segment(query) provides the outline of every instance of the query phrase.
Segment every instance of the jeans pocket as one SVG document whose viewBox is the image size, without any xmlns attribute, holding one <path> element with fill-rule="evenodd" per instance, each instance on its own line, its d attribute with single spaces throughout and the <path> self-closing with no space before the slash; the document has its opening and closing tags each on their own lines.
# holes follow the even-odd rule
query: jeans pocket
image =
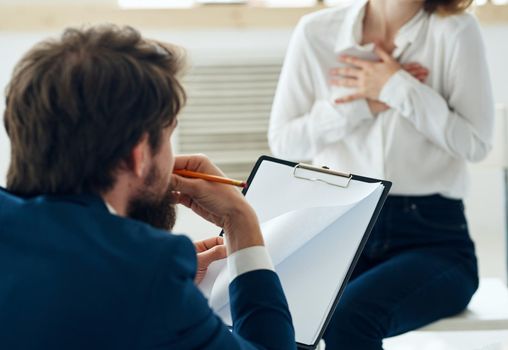
<svg viewBox="0 0 508 350">
<path fill-rule="evenodd" d="M 438 230 L 461 232 L 467 231 L 467 223 L 462 205 L 458 206 L 444 206 L 422 205 L 414 202 L 410 204 L 410 213 L 413 220 L 417 223 L 426 228 Z"/>
</svg>

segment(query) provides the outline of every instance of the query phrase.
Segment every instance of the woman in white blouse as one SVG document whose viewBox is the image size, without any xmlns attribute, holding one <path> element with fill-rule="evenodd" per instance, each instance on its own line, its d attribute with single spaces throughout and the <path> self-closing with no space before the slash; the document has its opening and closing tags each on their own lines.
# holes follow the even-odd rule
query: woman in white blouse
<svg viewBox="0 0 508 350">
<path fill-rule="evenodd" d="M 327 349 L 382 350 L 382 338 L 399 334 L 461 311 L 466 307 L 478 284 L 477 264 L 473 244 L 470 240 L 462 202 L 468 183 L 467 163 L 482 160 L 492 147 L 494 108 L 483 43 L 478 24 L 472 16 L 464 12 L 473 0 L 357 0 L 351 6 L 327 9 L 305 16 L 296 27 L 288 49 L 274 101 L 268 135 L 273 155 L 294 160 L 310 160 L 317 165 L 358 174 L 387 179 L 393 182 L 392 191 L 325 335 Z M 374 42 L 377 62 L 343 54 L 368 51 Z"/>
</svg>

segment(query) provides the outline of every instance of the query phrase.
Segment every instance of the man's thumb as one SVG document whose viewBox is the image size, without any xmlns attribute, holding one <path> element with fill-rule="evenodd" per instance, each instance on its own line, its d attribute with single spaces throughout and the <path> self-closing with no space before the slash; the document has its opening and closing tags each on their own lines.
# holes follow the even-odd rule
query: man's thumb
<svg viewBox="0 0 508 350">
<path fill-rule="evenodd" d="M 212 248 L 201 253 L 199 253 L 200 261 L 201 268 L 207 268 L 212 262 L 226 258 L 227 254 L 226 247 L 225 245 L 217 245 Z"/>
</svg>

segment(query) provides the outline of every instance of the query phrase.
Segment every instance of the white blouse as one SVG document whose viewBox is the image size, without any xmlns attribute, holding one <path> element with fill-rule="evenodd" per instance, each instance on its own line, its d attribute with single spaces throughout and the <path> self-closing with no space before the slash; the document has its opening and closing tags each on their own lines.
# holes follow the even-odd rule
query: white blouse
<svg viewBox="0 0 508 350">
<path fill-rule="evenodd" d="M 327 9 L 304 16 L 296 27 L 290 42 L 274 100 L 268 135 L 270 147 L 275 156 L 298 161 L 310 160 L 317 165 L 325 165 L 336 170 L 390 180 L 393 184 L 391 194 L 406 195 L 440 194 L 454 198 L 461 198 L 466 194 L 468 180 L 467 161 L 481 161 L 492 147 L 494 115 L 494 105 L 483 43 L 478 23 L 470 14 L 448 16 L 430 15 L 422 10 L 401 28 L 395 40 L 396 48 L 392 55 L 401 63 L 418 62 L 431 72 L 424 84 L 402 69 L 392 76 L 382 89 L 379 99 L 391 108 L 373 117 L 365 100 L 359 100 L 346 104 L 334 105 L 329 70 L 338 66 L 337 57 L 341 51 L 359 45 L 362 34 L 362 24 L 367 0 L 357 0 L 353 6 Z"/>
</svg>

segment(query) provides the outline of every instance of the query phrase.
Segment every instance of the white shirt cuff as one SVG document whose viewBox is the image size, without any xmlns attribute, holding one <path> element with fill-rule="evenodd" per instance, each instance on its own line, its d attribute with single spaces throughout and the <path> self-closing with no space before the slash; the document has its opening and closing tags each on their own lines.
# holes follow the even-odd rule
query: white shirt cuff
<svg viewBox="0 0 508 350">
<path fill-rule="evenodd" d="M 311 113 L 312 126 L 311 127 L 314 138 L 321 139 L 326 143 L 332 143 L 338 141 L 341 137 L 340 131 L 346 128 L 352 128 L 361 122 L 373 118 L 372 114 L 365 100 L 357 100 L 343 104 L 335 104 L 326 100 L 319 100 L 314 103 Z"/>
<path fill-rule="evenodd" d="M 419 82 L 412 75 L 400 68 L 400 70 L 394 74 L 390 78 L 385 84 L 382 89 L 379 96 L 380 101 L 399 111 L 402 115 L 406 115 L 411 112 L 407 110 L 409 106 L 408 103 L 408 95 L 413 85 Z"/>
<path fill-rule="evenodd" d="M 255 270 L 269 270 L 274 271 L 273 264 L 267 250 L 264 246 L 255 246 L 242 249 L 228 256 L 227 260 L 230 278 L 230 282 L 240 275 Z"/>
</svg>

